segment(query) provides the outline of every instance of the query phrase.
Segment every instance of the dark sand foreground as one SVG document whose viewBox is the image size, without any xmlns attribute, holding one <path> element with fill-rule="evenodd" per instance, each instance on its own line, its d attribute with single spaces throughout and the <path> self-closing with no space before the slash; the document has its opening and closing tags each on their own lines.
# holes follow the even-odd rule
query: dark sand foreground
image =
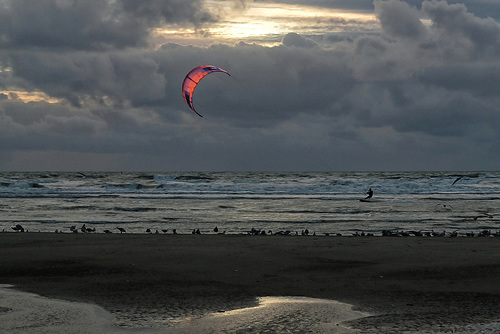
<svg viewBox="0 0 500 334">
<path fill-rule="evenodd" d="M 227 310 L 250 305 L 260 296 L 302 296 L 331 299 L 352 304 L 374 316 L 353 321 L 352 326 L 366 332 L 417 331 L 447 331 L 470 324 L 488 323 L 500 320 L 500 238 L 430 238 L 277 236 L 201 235 L 53 234 L 43 233 L 0 233 L 0 283 L 14 284 L 17 288 L 49 297 L 98 304 L 117 316 L 118 322 L 130 325 L 130 314 L 134 315 L 133 323 L 140 324 L 154 318 L 166 319 Z"/>
</svg>

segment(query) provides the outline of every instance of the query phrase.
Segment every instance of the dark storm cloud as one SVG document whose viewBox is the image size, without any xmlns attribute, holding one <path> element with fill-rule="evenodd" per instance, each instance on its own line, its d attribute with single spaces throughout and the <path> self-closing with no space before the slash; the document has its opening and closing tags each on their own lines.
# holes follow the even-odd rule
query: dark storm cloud
<svg viewBox="0 0 500 334">
<path fill-rule="evenodd" d="M 377 2 L 376 4 L 375 11 L 385 32 L 390 35 L 398 38 L 419 39 L 424 35 L 426 35 L 426 30 L 420 19 L 419 12 L 415 9 L 410 8 L 407 4 L 399 1 L 390 1 L 388 2 Z"/>
<path fill-rule="evenodd" d="M 317 43 L 310 39 L 299 35 L 300 34 L 293 33 L 289 33 L 283 37 L 282 43 L 284 46 L 293 47 L 313 47 L 317 46 Z"/>
<path fill-rule="evenodd" d="M 500 26 L 498 22 L 490 18 L 484 19 L 479 18 L 470 13 L 463 5 L 449 5 L 444 2 L 430 1 L 424 2 L 421 12 L 398 0 L 375 1 L 375 12 L 380 20 L 383 32 L 381 36 L 371 36 L 361 37 L 354 41 L 354 53 L 356 57 L 358 75 L 365 79 L 371 79 L 409 76 L 431 67 L 463 62 L 488 61 L 498 58 L 500 47 Z M 431 21 L 430 26 L 425 26 L 418 17 L 428 17 Z"/>
<path fill-rule="evenodd" d="M 497 88 L 500 84 L 499 51 L 500 24 L 497 20 L 472 14 L 465 5 L 434 1 L 389 1 L 369 2 L 380 23 L 380 32 L 361 35 L 357 32 L 350 37 L 331 38 L 331 32 L 318 44 L 308 37 L 292 32 L 284 34 L 281 45 L 270 47 L 240 42 L 234 45 L 217 44 L 207 47 L 166 44 L 155 50 L 139 46 L 147 39 L 148 27 L 157 27 L 160 21 L 175 23 L 191 22 L 191 26 L 212 20 L 203 9 L 187 12 L 182 4 L 195 5 L 197 1 L 118 1 L 66 2 L 68 8 L 58 8 L 60 27 L 73 18 L 77 8 L 90 15 L 76 22 L 75 36 L 81 40 L 80 47 L 65 41 L 65 33 L 53 36 L 54 42 L 30 42 L 41 23 L 34 23 L 22 34 L 21 25 L 14 30 L 12 23 L 0 23 L 2 38 L 0 87 L 43 92 L 61 101 L 53 104 L 37 101 L 26 103 L 7 93 L 0 94 L 0 153 L 21 164 L 34 152 L 58 151 L 60 164 L 77 153 L 97 158 L 79 161 L 91 169 L 122 168 L 163 169 L 323 169 L 327 165 L 334 169 L 487 169 L 497 167 L 500 118 Z M 204 118 L 198 118 L 186 105 L 179 90 L 187 71 L 200 64 L 212 64 L 228 70 L 232 76 L 214 73 L 205 78 L 195 91 L 194 104 Z M 29 16 L 12 2 L 3 1 L 14 22 L 27 22 Z M 117 31 L 127 21 L 137 26 L 129 42 L 121 42 L 127 30 Z M 92 36 L 91 22 L 108 34 L 104 36 Z M 368 6 L 366 1 L 351 1 L 351 8 Z M 48 1 L 41 1 L 49 13 L 55 13 Z M 241 10 L 250 2 L 235 1 Z M 320 6 L 321 2 L 311 1 L 304 4 Z M 366 166 L 367 159 L 377 162 Z M 99 156 L 107 165 L 100 164 Z"/>
<path fill-rule="evenodd" d="M 208 109 L 210 117 L 220 117 L 235 125 L 246 127 L 253 126 L 271 127 L 304 112 L 325 112 L 330 104 L 335 103 L 349 90 L 353 83 L 351 71 L 340 60 L 335 60 L 332 53 L 323 51 L 314 47 L 283 46 L 271 48 L 241 43 L 235 46 L 215 45 L 205 50 L 193 50 L 189 47 L 182 47 L 173 45 L 165 46 L 157 53 L 158 61 L 172 77 L 182 78 L 193 64 L 214 63 L 230 72 L 231 77 L 213 74 L 203 80 L 195 92 L 194 103 L 203 115 L 203 109 Z M 173 92 L 173 97 L 177 97 L 180 79 L 167 83 L 167 92 Z M 212 110 L 206 107 L 211 105 L 220 106 Z M 184 101 L 180 101 L 179 108 L 184 109 Z M 306 39 L 299 37 L 301 46 Z M 181 71 L 172 70 L 176 65 Z"/>
<path fill-rule="evenodd" d="M 477 16 L 483 18 L 491 17 L 497 19 L 495 20 L 500 20 L 500 2 L 495 0 L 451 0 L 447 2 L 450 4 L 462 4 L 466 6 L 469 12 L 473 13 Z"/>
<path fill-rule="evenodd" d="M 36 53 L 19 51 L 11 53 L 10 64 L 14 72 L 25 81 L 25 89 L 35 89 L 44 91 L 52 96 L 66 99 L 74 105 L 81 105 L 88 97 L 100 101 L 104 96 L 115 103 L 128 101 L 134 105 L 143 105 L 162 98 L 164 93 L 165 77 L 158 72 L 158 64 L 141 52 L 110 52 L 106 53 L 84 52 L 58 53 L 41 51 Z"/>
<path fill-rule="evenodd" d="M 425 2 L 421 10 L 433 21 L 432 28 L 440 42 L 449 42 L 445 47 L 450 47 L 459 55 L 466 51 L 470 57 L 486 58 L 490 55 L 497 59 L 500 48 L 500 26 L 498 22 L 491 18 L 481 19 L 468 12 L 467 8 L 462 4 L 448 5 L 443 2 Z M 462 48 L 462 50 L 457 49 Z"/>
<path fill-rule="evenodd" d="M 139 1 L 133 0 L 120 0 L 124 10 L 128 14 L 132 14 L 132 17 L 142 19 L 146 19 L 149 25 L 162 22 L 166 22 L 171 23 L 188 21 L 198 25 L 204 22 L 209 22 L 214 20 L 214 17 L 205 10 L 201 0 L 143 0 Z"/>
<path fill-rule="evenodd" d="M 443 66 L 438 68 L 434 68 L 420 75 L 419 79 L 425 84 L 452 91 L 467 93 L 481 97 L 493 98 L 498 96 L 500 84 L 500 66 L 497 64 L 474 64 L 470 65 L 457 65 Z"/>
<path fill-rule="evenodd" d="M 213 19 L 201 4 L 200 0 L 146 0 L 140 1 L 118 0 L 90 0 L 82 1 L 70 0 L 66 1 L 48 0 L 0 0 L 0 46 L 4 48 L 20 48 L 24 47 L 86 49 L 94 49 L 136 46 L 144 44 L 150 32 L 149 29 L 163 22 L 174 23 L 190 22 L 197 25 Z"/>
</svg>

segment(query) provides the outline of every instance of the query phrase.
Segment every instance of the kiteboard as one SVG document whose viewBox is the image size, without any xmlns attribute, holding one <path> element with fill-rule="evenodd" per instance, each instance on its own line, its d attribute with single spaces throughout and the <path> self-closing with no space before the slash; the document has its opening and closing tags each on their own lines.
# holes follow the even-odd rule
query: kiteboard
<svg viewBox="0 0 500 334">
<path fill-rule="evenodd" d="M 379 202 L 381 201 L 376 199 L 370 198 L 365 198 L 358 200 L 361 202 Z"/>
</svg>

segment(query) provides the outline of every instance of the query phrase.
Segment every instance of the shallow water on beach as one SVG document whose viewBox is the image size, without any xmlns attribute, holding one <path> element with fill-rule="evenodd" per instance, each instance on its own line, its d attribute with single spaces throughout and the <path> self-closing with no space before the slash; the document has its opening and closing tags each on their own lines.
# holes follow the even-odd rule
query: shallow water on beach
<svg viewBox="0 0 500 334">
<path fill-rule="evenodd" d="M 258 306 L 246 308 L 182 320 L 175 327 L 175 333 L 189 333 L 202 334 L 209 333 L 319 333 L 352 333 L 357 332 L 343 323 L 343 322 L 367 316 L 368 314 L 357 311 L 353 311 L 351 305 L 329 300 L 299 297 L 260 297 Z"/>
<path fill-rule="evenodd" d="M 0 333 L 19 334 L 64 334 L 68 333 L 151 334 L 186 334 L 237 333 L 241 334 L 282 333 L 346 334 L 355 333 L 378 333 L 379 329 L 374 328 L 356 329 L 352 327 L 358 319 L 372 315 L 353 310 L 351 305 L 330 300 L 301 297 L 262 297 L 258 299 L 258 306 L 207 314 L 200 316 L 166 320 L 152 319 L 141 326 L 125 325 L 115 326 L 114 315 L 95 305 L 46 298 L 38 295 L 15 290 L 9 285 L 0 285 Z M 418 328 L 393 328 L 390 333 L 442 334 L 446 333 L 475 334 L 500 333 L 500 323 L 487 324 L 450 327 L 441 330 L 437 324 L 435 330 L 422 330 Z M 134 318 L 142 315 L 130 314 L 132 325 Z"/>
<path fill-rule="evenodd" d="M 500 231 L 500 172 L 344 172 L 278 172 L 162 173 L 56 173 L 42 172 L 38 173 L 4 172 L 0 175 L 0 230 L 13 232 L 12 228 L 19 224 L 29 231 L 52 232 L 69 232 L 72 225 L 79 233 L 84 225 L 87 230 L 119 232 L 117 227 L 125 228 L 128 233 L 145 233 L 148 229 L 153 233 L 171 233 L 174 229 L 179 233 L 190 233 L 197 228 L 202 233 L 212 233 L 215 226 L 222 232 L 234 235 L 251 231 L 301 233 L 307 229 L 311 234 L 349 235 L 356 231 L 378 234 L 383 230 L 445 231 L 458 231 L 459 235 L 485 230 Z M 375 194 L 371 203 L 359 202 L 369 188 L 373 188 Z"/>
<path fill-rule="evenodd" d="M 152 320 L 152 322 L 141 327 L 118 327 L 113 325 L 113 316 L 100 307 L 93 305 L 46 298 L 33 294 L 10 289 L 8 285 L 0 285 L 0 320 L 1 324 L 0 333 L 17 333 L 21 334 L 40 333 L 60 334 L 73 333 L 114 333 L 118 334 L 135 333 L 148 333 L 152 334 L 161 333 L 179 334 L 188 333 L 307 333 L 353 333 L 342 322 L 366 316 L 366 314 L 352 310 L 350 305 L 328 300 L 292 297 L 265 297 L 259 299 L 259 306 L 195 317 L 173 319 L 166 322 Z"/>
</svg>

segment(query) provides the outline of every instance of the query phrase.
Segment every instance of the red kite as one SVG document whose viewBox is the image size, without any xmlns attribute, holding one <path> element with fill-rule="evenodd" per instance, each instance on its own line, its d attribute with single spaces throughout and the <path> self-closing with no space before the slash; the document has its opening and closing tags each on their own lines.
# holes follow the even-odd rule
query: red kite
<svg viewBox="0 0 500 334">
<path fill-rule="evenodd" d="M 193 94 L 196 87 L 200 80 L 210 73 L 217 72 L 221 72 L 231 75 L 227 71 L 212 65 L 203 65 L 195 68 L 190 71 L 186 76 L 183 82 L 182 86 L 182 90 L 184 98 L 189 107 L 198 115 L 203 118 L 195 109 L 193 105 Z"/>
</svg>

